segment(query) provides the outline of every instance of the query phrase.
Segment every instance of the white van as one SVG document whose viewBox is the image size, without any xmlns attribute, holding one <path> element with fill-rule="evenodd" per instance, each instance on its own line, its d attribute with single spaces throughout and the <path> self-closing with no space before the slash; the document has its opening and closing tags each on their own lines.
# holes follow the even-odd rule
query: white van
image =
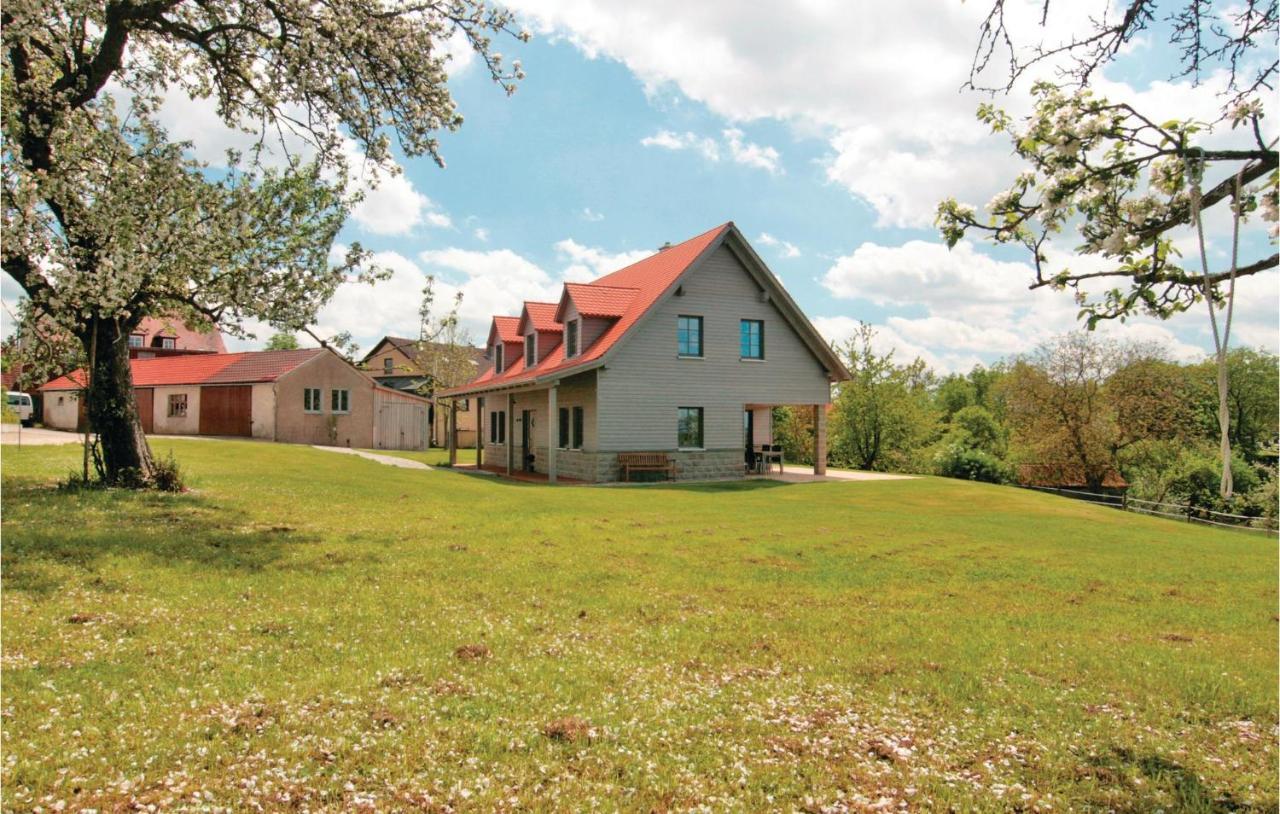
<svg viewBox="0 0 1280 814">
<path fill-rule="evenodd" d="M 31 427 L 33 423 L 33 405 L 31 396 L 24 393 L 9 391 L 7 394 L 7 401 L 8 405 L 17 415 L 23 426 Z"/>
</svg>

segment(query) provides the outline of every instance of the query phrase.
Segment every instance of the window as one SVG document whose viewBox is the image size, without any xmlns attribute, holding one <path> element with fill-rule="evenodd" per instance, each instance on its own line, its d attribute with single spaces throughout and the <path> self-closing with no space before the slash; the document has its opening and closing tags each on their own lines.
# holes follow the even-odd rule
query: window
<svg viewBox="0 0 1280 814">
<path fill-rule="evenodd" d="M 582 449 L 583 445 L 584 415 L 584 408 L 580 406 L 574 406 L 572 410 L 572 449 Z"/>
<path fill-rule="evenodd" d="M 457 412 L 469 412 L 470 406 L 470 399 L 463 399 L 463 400 L 455 402 L 455 408 Z"/>
<path fill-rule="evenodd" d="M 504 368 L 504 345 L 500 342 L 495 344 L 494 355 L 494 369 L 496 373 L 501 373 Z"/>
<path fill-rule="evenodd" d="M 489 439 L 491 444 L 501 444 L 505 443 L 505 411 L 490 411 L 489 416 Z"/>
<path fill-rule="evenodd" d="M 386 357 L 383 361 L 383 372 L 386 374 L 390 374 L 394 372 L 394 361 L 392 357 Z"/>
<path fill-rule="evenodd" d="M 558 412 L 558 447 L 562 449 L 568 449 L 570 446 L 570 412 L 569 408 L 561 407 Z"/>
<path fill-rule="evenodd" d="M 703 407 L 678 407 L 677 447 L 681 449 L 701 449 L 703 445 Z"/>
<path fill-rule="evenodd" d="M 179 394 L 171 394 L 168 396 L 167 417 L 186 417 L 188 401 L 186 393 Z"/>
<path fill-rule="evenodd" d="M 128 346 L 132 348 L 139 348 L 144 346 L 144 337 L 140 334 L 131 334 L 128 338 Z"/>
<path fill-rule="evenodd" d="M 579 340 L 580 320 L 575 319 L 568 322 L 565 330 L 566 358 L 571 358 L 576 357 L 579 353 Z"/>
<path fill-rule="evenodd" d="M 304 413 L 319 413 L 322 411 L 321 404 L 321 390 L 318 388 L 304 388 Z"/>
<path fill-rule="evenodd" d="M 702 316 L 686 316 L 678 316 L 677 325 L 678 355 L 682 357 L 703 357 L 702 332 Z"/>
<path fill-rule="evenodd" d="M 176 342 L 174 338 L 170 337 L 161 337 L 156 344 L 163 349 L 174 349 L 176 346 Z"/>
<path fill-rule="evenodd" d="M 331 413 L 346 413 L 350 412 L 349 405 L 349 390 L 345 389 L 331 389 Z"/>
<path fill-rule="evenodd" d="M 740 323 L 740 358 L 745 359 L 764 359 L 764 324 L 762 320 L 752 320 L 742 319 Z"/>
<path fill-rule="evenodd" d="M 536 363 L 536 333 L 532 333 L 525 336 L 524 343 L 525 368 L 530 368 L 534 367 Z"/>
</svg>

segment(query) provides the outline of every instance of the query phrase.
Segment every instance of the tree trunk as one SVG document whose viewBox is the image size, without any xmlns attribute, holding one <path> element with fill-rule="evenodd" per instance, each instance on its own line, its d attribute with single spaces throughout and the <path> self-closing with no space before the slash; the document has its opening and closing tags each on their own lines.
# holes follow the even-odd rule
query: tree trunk
<svg viewBox="0 0 1280 814">
<path fill-rule="evenodd" d="M 101 451 L 102 477 L 108 484 L 138 487 L 149 485 L 154 475 L 153 459 L 140 420 L 136 404 L 129 360 L 128 336 L 130 329 L 111 320 L 93 321 L 81 338 L 87 354 L 92 354 L 89 389 L 87 393 L 87 413 L 90 424 L 97 434 Z"/>
</svg>

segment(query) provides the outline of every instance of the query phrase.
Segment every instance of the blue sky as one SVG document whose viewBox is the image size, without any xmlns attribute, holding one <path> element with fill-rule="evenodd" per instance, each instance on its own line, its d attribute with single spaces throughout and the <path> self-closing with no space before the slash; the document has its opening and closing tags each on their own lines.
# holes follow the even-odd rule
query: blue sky
<svg viewBox="0 0 1280 814">
<path fill-rule="evenodd" d="M 423 275 L 435 274 L 445 295 L 462 289 L 464 325 L 481 342 L 491 313 L 517 313 L 522 299 L 554 299 L 564 279 L 590 279 L 727 220 L 734 220 L 826 337 L 840 342 L 860 319 L 877 325 L 882 346 L 951 371 L 1009 356 L 1076 325 L 1070 294 L 1025 291 L 1031 275 L 1020 252 L 972 243 L 947 252 L 931 224 L 935 203 L 949 194 L 981 206 L 1021 169 L 1004 140 L 987 134 L 972 115 L 982 96 L 961 93 L 984 3 L 912 0 L 891 4 L 808 3 L 750 7 L 722 0 L 691 4 L 674 0 L 515 0 L 514 7 L 534 36 L 531 43 L 499 42 L 499 49 L 522 61 L 527 77 L 510 98 L 460 49 L 450 87 L 466 120 L 460 131 L 440 137 L 446 170 L 423 158 L 399 158 L 405 174 L 382 184 L 350 221 L 340 239 L 364 243 L 395 276 L 373 288 L 346 286 L 320 316 L 320 332 L 351 331 L 366 350 L 383 334 L 413 335 Z M 1132 98 L 1161 118 L 1217 115 L 1220 77 L 1208 76 L 1200 88 L 1168 80 L 1174 57 L 1156 30 L 1097 82 L 1104 94 Z M 1114 335 L 1159 343 L 1178 359 L 1194 359 L 1211 346 L 1202 309 L 1166 323 L 1145 319 L 1106 328 Z M 1241 286 L 1237 342 L 1276 348 L 1278 284 L 1275 272 Z M 167 109 L 172 133 L 195 141 L 197 154 L 214 157 L 239 137 L 222 131 L 208 106 L 177 99 Z M 1055 37 L 1079 26 L 1079 3 L 1049 22 Z M 1225 258 L 1227 222 L 1211 222 L 1211 258 Z M 1263 226 L 1246 231 L 1251 251 L 1270 250 Z M 1039 3 L 1010 3 L 1014 18 L 1038 12 Z M 1024 93 L 997 100 L 1016 112 L 1026 109 Z M 259 341 L 232 340 L 233 347 L 257 348 L 270 332 L 259 328 Z"/>
</svg>

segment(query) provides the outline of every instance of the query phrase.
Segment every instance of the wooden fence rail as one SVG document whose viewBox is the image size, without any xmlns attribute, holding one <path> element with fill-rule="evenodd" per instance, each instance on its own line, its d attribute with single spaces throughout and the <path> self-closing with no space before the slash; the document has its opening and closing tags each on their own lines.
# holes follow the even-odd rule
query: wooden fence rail
<svg viewBox="0 0 1280 814">
<path fill-rule="evenodd" d="M 1029 486 L 1027 488 L 1101 504 L 1125 511 L 1238 530 L 1274 534 L 1278 531 L 1275 521 L 1264 518 L 1221 512 L 1197 506 L 1189 502 L 1183 504 L 1153 501 L 1120 495 L 1101 494 L 1081 490 L 1049 487 Z"/>
</svg>

